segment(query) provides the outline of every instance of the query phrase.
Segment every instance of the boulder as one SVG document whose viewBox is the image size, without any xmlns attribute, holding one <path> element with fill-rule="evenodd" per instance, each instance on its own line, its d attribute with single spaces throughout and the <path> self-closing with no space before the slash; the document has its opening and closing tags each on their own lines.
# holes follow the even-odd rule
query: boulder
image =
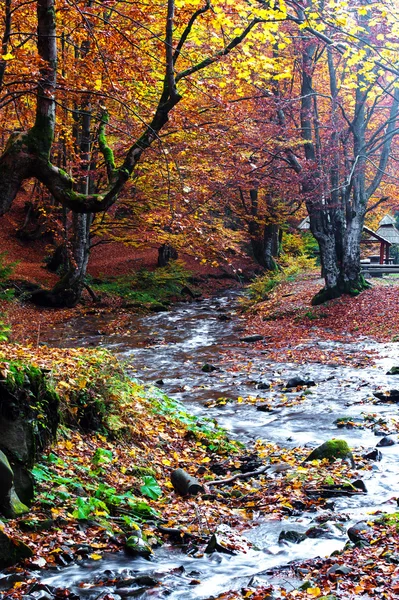
<svg viewBox="0 0 399 600">
<path fill-rule="evenodd" d="M 296 376 L 291 378 L 290 378 L 285 385 L 286 388 L 305 387 L 311 387 L 316 385 L 314 381 L 306 377 Z"/>
<path fill-rule="evenodd" d="M 26 558 L 29 558 L 33 556 L 32 550 L 24 543 L 18 539 L 12 538 L 0 530 L 0 568 L 4 568 L 13 565 Z"/>
<path fill-rule="evenodd" d="M 388 447 L 394 445 L 395 445 L 395 441 L 391 438 L 387 436 L 383 437 L 382 438 L 376 445 L 378 447 Z"/>
<path fill-rule="evenodd" d="M 201 368 L 202 371 L 206 373 L 209 373 L 218 370 L 218 367 L 215 366 L 211 364 L 205 363 Z"/>
<path fill-rule="evenodd" d="M 38 454 L 54 439 L 59 421 L 59 398 L 47 380 L 46 372 L 30 365 L 23 365 L 8 363 L 9 372 L 6 379 L 0 380 L 0 448 L 2 452 L 0 456 L 0 481 L 1 485 L 0 500 L 8 495 L 8 501 L 2 503 L 7 513 L 20 514 L 26 510 L 25 504 L 29 504 L 33 498 L 33 480 L 30 471 Z M 11 475 L 6 471 L 11 468 L 13 486 L 16 487 L 11 496 L 9 482 Z M 4 461 L 4 455 L 8 460 L 8 468 Z"/>
<path fill-rule="evenodd" d="M 348 460 L 350 461 L 352 467 L 354 467 L 354 461 L 352 453 L 346 441 L 337 439 L 333 439 L 325 442 L 313 450 L 310 454 L 304 461 L 304 462 L 327 459 L 331 462 L 337 459 Z"/>
<path fill-rule="evenodd" d="M 17 494 L 14 487 L 14 474 L 10 464 L 5 454 L 0 451 L 0 511 L 8 518 L 13 518 L 25 513 L 29 510 L 25 504 L 23 504 Z"/>
<path fill-rule="evenodd" d="M 382 402 L 391 402 L 398 403 L 399 401 L 399 390 L 395 389 L 391 389 L 384 392 L 373 392 L 374 397 L 375 397 Z"/>
<path fill-rule="evenodd" d="M 279 536 L 278 542 L 280 543 L 287 542 L 298 544 L 305 540 L 307 536 L 306 535 L 305 533 L 294 530 L 282 530 Z"/>
<path fill-rule="evenodd" d="M 399 375 L 399 366 L 392 366 L 390 370 L 385 374 L 389 375 Z"/>
<path fill-rule="evenodd" d="M 355 524 L 348 529 L 347 533 L 349 538 L 353 543 L 357 544 L 360 542 L 364 544 L 369 544 L 371 537 L 372 539 L 373 529 L 365 522 L 362 521 Z"/>
<path fill-rule="evenodd" d="M 133 535 L 126 540 L 125 549 L 128 554 L 132 556 L 140 556 L 145 558 L 149 558 L 153 553 L 152 549 L 147 542 L 137 535 Z"/>
</svg>

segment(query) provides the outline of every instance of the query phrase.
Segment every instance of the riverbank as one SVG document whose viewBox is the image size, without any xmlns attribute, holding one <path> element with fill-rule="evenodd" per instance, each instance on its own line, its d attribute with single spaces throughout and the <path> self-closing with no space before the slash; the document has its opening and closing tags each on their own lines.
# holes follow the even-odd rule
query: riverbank
<svg viewBox="0 0 399 600">
<path fill-rule="evenodd" d="M 304 364 L 290 359 L 290 351 L 300 352 L 290 337 L 278 340 L 280 352 L 274 347 L 276 340 L 244 341 L 247 333 L 257 334 L 252 315 L 251 330 L 245 330 L 246 317 L 236 313 L 238 299 L 229 297 L 176 306 L 169 312 L 134 318 L 127 329 L 115 330 L 112 315 L 89 315 L 65 325 L 42 328 L 40 341 L 50 344 L 27 347 L 3 345 L 3 368 L 8 360 L 33 363 L 46 371 L 60 398 L 65 421 L 55 444 L 45 453 L 36 470 L 37 485 L 36 502 L 30 514 L 7 522 L 4 531 L 28 544 L 34 556 L 12 572 L 8 595 L 18 597 L 32 593 L 35 581 L 44 576 L 50 597 L 64 597 L 53 585 L 83 597 L 98 596 L 102 588 L 115 599 L 125 583 L 145 573 L 147 584 L 131 583 L 131 592 L 142 586 L 141 597 L 168 591 L 172 598 L 208 598 L 207 589 L 216 597 L 266 598 L 273 581 L 275 598 L 319 598 L 330 592 L 338 598 L 373 597 L 395 598 L 396 591 L 378 582 L 383 571 L 395 578 L 396 519 L 368 526 L 377 533 L 370 546 L 358 548 L 351 543 L 342 555 L 313 562 L 299 560 L 331 554 L 333 549 L 343 549 L 348 538 L 346 530 L 358 520 L 370 520 L 369 511 L 394 512 L 399 488 L 394 446 L 381 448 L 383 462 L 367 456 L 379 440 L 387 436 L 397 442 L 396 406 L 372 396 L 394 386 L 395 376 L 385 374 L 395 361 L 395 344 L 374 344 L 366 340 L 316 338 L 318 331 L 311 331 L 300 344 L 317 345 L 318 356 Z M 354 451 L 355 468 L 343 460 L 303 463 L 313 447 L 332 437 L 346 440 Z M 177 468 L 182 468 L 202 484 L 206 493 L 182 498 L 173 488 L 171 473 Z M 134 537 L 138 527 L 152 550 L 152 559 L 125 557 L 126 537 Z M 74 419 L 83 405 L 96 407 L 93 415 L 104 414 L 99 431 L 89 431 Z M 89 348 L 93 343 L 114 349 L 126 367 L 104 349 Z M 215 428 L 215 420 L 226 428 L 232 441 Z M 352 560 L 358 560 L 359 569 L 344 572 Z M 149 387 L 130 379 L 131 374 L 147 381 Z M 219 546 L 205 552 L 215 535 Z M 369 493 L 352 484 L 361 479 Z M 278 569 L 296 559 L 291 571 Z M 308 590 L 293 589 L 309 579 Z M 356 353 L 373 359 L 351 360 Z M 379 566 L 370 574 L 371 558 Z M 377 357 L 392 352 L 383 364 Z M 228 523 L 233 532 L 219 530 Z M 297 283 L 307 289 L 307 279 Z M 87 348 L 63 348 L 85 344 Z M 299 286 L 295 300 L 300 301 Z"/>
</svg>

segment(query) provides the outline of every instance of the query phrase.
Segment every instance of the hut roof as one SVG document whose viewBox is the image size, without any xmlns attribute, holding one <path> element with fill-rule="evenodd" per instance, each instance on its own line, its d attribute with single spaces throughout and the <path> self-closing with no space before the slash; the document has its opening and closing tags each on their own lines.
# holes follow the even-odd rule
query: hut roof
<svg viewBox="0 0 399 600">
<path fill-rule="evenodd" d="M 388 214 L 386 214 L 381 220 L 379 223 L 379 227 L 391 226 L 395 226 L 396 223 L 394 217 Z"/>
<path fill-rule="evenodd" d="M 391 225 L 386 225 L 380 226 L 377 230 L 377 234 L 384 238 L 392 244 L 396 244 L 399 245 L 399 232 L 393 224 Z"/>
</svg>

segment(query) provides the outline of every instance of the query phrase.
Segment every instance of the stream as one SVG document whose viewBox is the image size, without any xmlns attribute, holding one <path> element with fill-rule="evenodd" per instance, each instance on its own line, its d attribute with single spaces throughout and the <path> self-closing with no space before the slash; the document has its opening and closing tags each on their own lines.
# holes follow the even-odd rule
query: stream
<svg viewBox="0 0 399 600">
<path fill-rule="evenodd" d="M 314 340 L 310 329 L 310 344 L 320 348 L 320 353 L 333 356 L 338 347 L 349 355 L 355 350 L 378 351 L 377 366 L 359 367 L 312 363 L 304 365 L 271 362 L 268 358 L 268 340 L 262 342 L 261 349 L 239 340 L 243 335 L 243 323 L 235 310 L 238 293 L 232 292 L 220 297 L 176 305 L 172 310 L 143 317 L 131 317 L 125 333 L 107 333 L 107 316 L 89 316 L 42 333 L 47 345 L 66 346 L 99 346 L 108 348 L 134 365 L 133 376 L 145 382 L 156 385 L 169 395 L 180 400 L 191 413 L 213 419 L 234 437 L 247 444 L 258 438 L 286 447 L 305 446 L 312 448 L 333 437 L 345 439 L 351 447 L 372 450 L 381 438 L 369 429 L 338 429 L 334 421 L 339 417 L 358 417 L 373 413 L 384 419 L 394 418 L 398 413 L 396 404 L 375 404 L 371 402 L 373 390 L 396 388 L 398 377 L 387 375 L 387 370 L 395 363 L 397 344 L 380 344 L 365 340 L 344 344 Z M 216 553 L 195 558 L 168 544 L 156 550 L 153 560 L 129 558 L 123 554 L 110 556 L 100 561 L 85 561 L 54 572 L 43 572 L 41 581 L 47 585 L 67 587 L 82 598 L 100 598 L 108 593 L 117 600 L 126 597 L 206 600 L 226 591 L 248 586 L 275 583 L 293 590 L 300 582 L 275 574 L 273 568 L 283 567 L 292 561 L 330 555 L 333 551 L 342 549 L 348 539 L 346 531 L 350 524 L 369 518 L 368 513 L 377 510 L 392 512 L 396 506 L 395 496 L 399 496 L 399 470 L 396 458 L 398 445 L 381 448 L 382 462 L 372 462 L 372 470 L 360 473 L 369 493 L 356 496 L 334 498 L 334 513 L 328 538 L 306 539 L 298 544 L 278 543 L 280 531 L 289 529 L 304 532 L 315 523 L 315 513 L 307 513 L 278 520 L 267 515 L 257 515 L 258 525 L 244 534 L 258 548 L 233 556 Z M 317 386 L 309 388 L 301 402 L 295 405 L 283 405 L 266 412 L 257 411 L 253 404 L 230 402 L 220 405 L 214 402 L 220 397 L 235 400 L 239 397 L 255 396 L 268 401 L 278 400 L 283 395 L 282 386 L 289 378 L 298 375 L 314 380 Z M 104 571 L 117 582 L 111 586 L 87 587 L 83 584 L 104 580 Z M 144 575 L 162 582 L 159 586 L 148 588 L 140 584 Z M 304 391 L 284 391 L 285 398 L 294 399 Z M 201 370 L 206 363 L 217 368 L 208 374 Z M 124 583 L 130 577 L 132 582 L 130 595 Z M 227 352 L 233 358 L 222 363 L 221 356 Z M 342 525 L 339 518 L 344 513 L 348 519 Z M 399 437 L 394 431 L 391 437 L 397 442 Z M 270 389 L 260 389 L 271 383 Z"/>
</svg>

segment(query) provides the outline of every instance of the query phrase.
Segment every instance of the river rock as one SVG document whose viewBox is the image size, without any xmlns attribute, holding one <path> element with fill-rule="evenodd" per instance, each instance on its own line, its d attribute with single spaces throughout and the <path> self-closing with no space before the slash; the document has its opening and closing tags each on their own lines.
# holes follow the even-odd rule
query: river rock
<svg viewBox="0 0 399 600">
<path fill-rule="evenodd" d="M 289 542 L 291 543 L 298 544 L 305 540 L 307 536 L 306 535 L 305 533 L 294 530 L 282 530 L 280 533 L 278 540 L 279 543 Z"/>
<path fill-rule="evenodd" d="M 271 385 L 269 382 L 259 381 L 261 382 L 256 383 L 256 389 L 261 390 L 266 390 L 270 389 Z"/>
<path fill-rule="evenodd" d="M 382 460 L 382 453 L 376 448 L 371 451 L 364 455 L 363 454 L 363 459 L 367 460 L 380 461 Z"/>
<path fill-rule="evenodd" d="M 369 540 L 372 536 L 374 530 L 365 522 L 362 521 L 355 524 L 348 529 L 347 534 L 349 538 L 352 542 L 356 544 L 360 542 L 369 544 Z"/>
<path fill-rule="evenodd" d="M 205 363 L 201 368 L 202 371 L 206 373 L 209 373 L 218 370 L 218 367 L 215 366 L 211 364 Z"/>
<path fill-rule="evenodd" d="M 263 340 L 264 338 L 264 336 L 263 335 L 255 334 L 254 335 L 250 335 L 239 338 L 241 342 L 251 343 Z"/>
<path fill-rule="evenodd" d="M 231 315 L 227 314 L 228 313 L 223 313 L 219 315 L 218 314 L 217 318 L 219 321 L 224 322 L 230 321 L 232 319 Z"/>
<path fill-rule="evenodd" d="M 399 401 L 399 390 L 395 389 L 393 389 L 383 392 L 373 392 L 373 395 L 382 402 L 393 402 L 398 403 Z"/>
<path fill-rule="evenodd" d="M 368 491 L 366 486 L 363 480 L 359 479 L 356 480 L 350 483 L 355 487 L 355 488 L 365 493 L 368 493 Z"/>
<path fill-rule="evenodd" d="M 349 574 L 353 571 L 352 567 L 344 565 L 338 564 L 334 564 L 328 569 L 327 574 L 330 575 L 344 575 Z"/>
<path fill-rule="evenodd" d="M 295 376 L 291 378 L 290 378 L 285 385 L 286 388 L 305 387 L 311 387 L 316 385 L 314 381 L 306 377 L 299 376 Z"/>
<path fill-rule="evenodd" d="M 354 461 L 352 453 L 346 441 L 337 439 L 333 439 L 323 443 L 318 447 L 313 450 L 310 454 L 304 461 L 305 462 L 316 460 L 328 459 L 332 462 L 337 459 L 348 460 L 350 461 L 352 467 L 354 467 Z"/>
<path fill-rule="evenodd" d="M 246 539 L 239 535 L 231 528 L 227 525 L 223 524 L 219 525 L 215 533 L 213 533 L 205 549 L 205 553 L 210 554 L 216 552 L 233 555 L 243 552 L 247 553 L 251 546 L 249 542 Z"/>
<path fill-rule="evenodd" d="M 399 366 L 392 366 L 390 370 L 385 374 L 389 375 L 399 375 Z"/>
<path fill-rule="evenodd" d="M 125 549 L 128 554 L 132 556 L 140 556 L 145 558 L 149 558 L 153 553 L 151 548 L 140 536 L 134 535 L 126 539 Z"/>
<path fill-rule="evenodd" d="M 33 556 L 32 550 L 23 542 L 15 538 L 12 538 L 0 530 L 0 568 L 4 568 L 13 565 L 26 558 L 29 558 Z"/>
<path fill-rule="evenodd" d="M 387 436 L 385 437 L 384 437 L 378 442 L 376 446 L 379 447 L 388 447 L 394 445 L 395 445 L 396 442 L 391 438 Z"/>
</svg>

